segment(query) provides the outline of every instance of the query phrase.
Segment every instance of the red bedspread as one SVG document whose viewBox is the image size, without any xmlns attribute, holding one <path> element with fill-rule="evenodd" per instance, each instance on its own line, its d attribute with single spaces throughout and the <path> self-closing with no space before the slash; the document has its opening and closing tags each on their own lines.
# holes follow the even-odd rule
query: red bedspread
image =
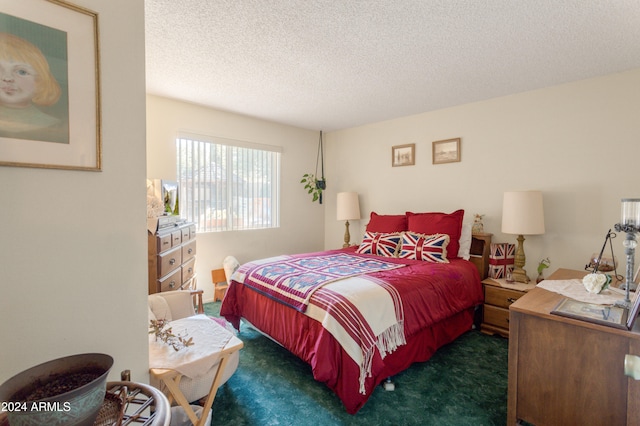
<svg viewBox="0 0 640 426">
<path fill-rule="evenodd" d="M 453 340 L 470 328 L 473 320 L 473 308 L 482 302 L 482 291 L 478 271 L 472 263 L 456 258 L 445 264 L 385 258 L 385 261 L 401 263 L 407 265 L 401 268 L 367 274 L 392 285 L 400 296 L 404 311 L 404 331 L 407 342 L 385 357 L 375 354 L 372 361 L 371 374 L 365 381 L 365 392 L 361 394 L 359 383 L 360 369 L 322 324 L 306 315 L 265 296 L 252 289 L 232 280 L 221 308 L 221 314 L 238 328 L 241 317 L 245 319 L 311 365 L 315 379 L 324 383 L 339 396 L 348 412 L 353 414 L 362 407 L 377 385 L 390 375 L 396 374 L 417 361 L 425 361 L 441 346 Z M 350 252 L 354 249 L 345 249 L 321 253 Z M 314 303 L 315 294 L 309 302 Z"/>
</svg>

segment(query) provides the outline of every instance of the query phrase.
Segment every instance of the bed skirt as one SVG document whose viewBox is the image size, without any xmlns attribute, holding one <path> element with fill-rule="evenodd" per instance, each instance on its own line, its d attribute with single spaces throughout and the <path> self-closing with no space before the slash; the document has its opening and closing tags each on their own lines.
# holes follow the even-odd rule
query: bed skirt
<svg viewBox="0 0 640 426">
<path fill-rule="evenodd" d="M 262 333 L 267 335 L 312 367 L 314 379 L 325 384 L 339 397 L 348 413 L 355 414 L 366 402 L 379 384 L 388 377 L 395 375 L 411 366 L 415 362 L 427 361 L 439 348 L 455 339 L 472 328 L 474 317 L 474 308 L 470 308 L 408 336 L 406 345 L 401 346 L 382 359 L 376 351 L 372 364 L 372 376 L 365 380 L 365 394 L 359 393 L 359 382 L 360 368 L 347 354 L 328 331 L 318 322 L 302 313 L 290 308 L 283 308 L 283 305 L 241 285 L 230 286 L 231 293 L 227 294 L 220 313 L 238 329 L 241 317 L 245 319 Z M 262 306 L 259 312 L 251 307 Z"/>
</svg>

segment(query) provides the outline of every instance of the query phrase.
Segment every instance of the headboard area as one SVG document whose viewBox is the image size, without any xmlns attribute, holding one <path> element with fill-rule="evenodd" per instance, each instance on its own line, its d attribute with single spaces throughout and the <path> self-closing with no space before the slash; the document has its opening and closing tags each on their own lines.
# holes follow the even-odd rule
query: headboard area
<svg viewBox="0 0 640 426">
<path fill-rule="evenodd" d="M 469 260 L 475 264 L 480 274 L 481 280 L 484 280 L 488 275 L 490 250 L 492 234 L 488 233 L 484 233 L 480 234 L 472 234 L 472 239 L 470 249 L 470 258 Z"/>
</svg>

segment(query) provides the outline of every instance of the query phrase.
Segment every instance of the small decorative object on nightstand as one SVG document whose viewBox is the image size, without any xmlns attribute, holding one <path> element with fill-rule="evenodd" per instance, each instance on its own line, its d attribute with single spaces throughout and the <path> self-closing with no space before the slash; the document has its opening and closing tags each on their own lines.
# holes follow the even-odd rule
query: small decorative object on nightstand
<svg viewBox="0 0 640 426">
<path fill-rule="evenodd" d="M 509 306 L 536 286 L 532 283 L 509 283 L 504 279 L 488 278 L 482 281 L 485 301 L 483 307 L 483 316 L 480 331 L 487 334 L 498 334 L 504 337 L 509 337 Z"/>
<path fill-rule="evenodd" d="M 545 258 L 539 262 L 537 270 L 538 274 L 536 281 L 536 283 L 539 283 L 544 280 L 544 278 L 543 271 L 550 266 L 550 262 L 549 258 Z"/>
<path fill-rule="evenodd" d="M 484 216 L 484 215 L 479 214 L 475 214 L 474 217 L 474 222 L 472 226 L 472 233 L 475 234 L 482 234 L 484 233 L 484 229 L 482 220 Z"/>
</svg>

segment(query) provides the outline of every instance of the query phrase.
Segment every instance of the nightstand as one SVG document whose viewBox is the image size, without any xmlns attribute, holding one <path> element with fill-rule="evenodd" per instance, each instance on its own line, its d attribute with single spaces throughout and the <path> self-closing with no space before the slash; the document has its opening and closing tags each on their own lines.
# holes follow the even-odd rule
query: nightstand
<svg viewBox="0 0 640 426">
<path fill-rule="evenodd" d="M 509 337 L 509 306 L 536 286 L 532 283 L 527 284 L 521 283 L 507 283 L 505 279 L 500 279 L 488 278 L 482 281 L 484 294 L 483 316 L 480 331 L 486 334 L 498 334 L 507 338 Z"/>
</svg>

